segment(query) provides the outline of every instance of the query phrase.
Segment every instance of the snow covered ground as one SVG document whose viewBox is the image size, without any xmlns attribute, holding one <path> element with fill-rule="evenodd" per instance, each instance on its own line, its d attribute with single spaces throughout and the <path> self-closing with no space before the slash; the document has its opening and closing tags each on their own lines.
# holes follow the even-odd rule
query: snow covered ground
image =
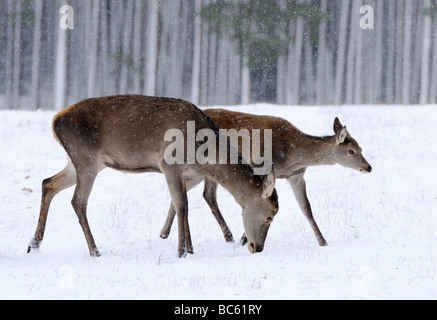
<svg viewBox="0 0 437 320">
<path fill-rule="evenodd" d="M 89 257 L 86 241 L 70 203 L 73 187 L 61 193 L 52 201 L 44 240 L 39 252 L 26 253 L 28 243 L 35 230 L 38 219 L 42 180 L 60 171 L 66 165 L 66 154 L 52 136 L 51 127 L 52 112 L 0 111 L 0 299 L 346 299 L 437 299 L 437 191 L 436 187 L 437 139 L 437 106 L 288 107 L 262 104 L 231 108 L 247 112 L 282 116 L 306 132 L 315 135 L 331 135 L 334 116 L 339 117 L 362 147 L 364 155 L 374 168 L 368 176 L 339 166 L 310 168 L 306 175 L 308 192 L 316 219 L 330 246 L 319 247 L 309 225 L 300 210 L 285 179 L 277 181 L 280 209 L 270 229 L 264 251 L 254 256 L 238 244 L 226 244 L 219 228 L 202 197 L 203 184 L 189 193 L 190 221 L 195 254 L 182 259 L 177 258 L 177 233 L 175 227 L 168 240 L 160 239 L 159 232 L 165 220 L 170 199 L 163 176 L 158 174 L 127 175 L 108 169 L 101 172 L 96 181 L 88 206 L 88 217 L 93 234 L 102 255 L 99 259 Z M 236 239 L 243 233 L 241 209 L 224 189 L 219 188 L 218 203 Z"/>
</svg>

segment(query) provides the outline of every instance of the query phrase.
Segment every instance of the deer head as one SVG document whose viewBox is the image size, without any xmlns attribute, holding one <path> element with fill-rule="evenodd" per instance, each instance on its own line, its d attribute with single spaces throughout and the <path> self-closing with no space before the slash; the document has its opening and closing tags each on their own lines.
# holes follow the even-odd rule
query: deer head
<svg viewBox="0 0 437 320">
<path fill-rule="evenodd" d="M 335 138 L 334 157 L 335 162 L 343 166 L 353 169 L 357 170 L 363 173 L 369 173 L 372 171 L 372 167 L 362 155 L 362 150 L 357 141 L 351 137 L 347 130 L 346 126 L 343 126 L 338 118 L 335 118 L 334 124 L 333 126 L 335 134 Z"/>
<path fill-rule="evenodd" d="M 278 197 L 275 188 L 275 177 L 273 169 L 270 173 L 262 178 L 263 189 L 260 195 L 243 208 L 243 223 L 248 244 L 248 248 L 251 253 L 261 252 L 263 250 L 266 237 L 270 226 L 278 210 Z"/>
</svg>

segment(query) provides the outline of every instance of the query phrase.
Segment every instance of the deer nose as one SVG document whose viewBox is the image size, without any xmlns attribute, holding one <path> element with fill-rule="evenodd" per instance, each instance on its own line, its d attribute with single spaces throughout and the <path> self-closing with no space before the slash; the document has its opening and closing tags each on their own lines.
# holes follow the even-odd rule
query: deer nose
<svg viewBox="0 0 437 320">
<path fill-rule="evenodd" d="M 367 168 L 367 170 L 370 174 L 372 171 L 372 167 L 370 164 Z"/>
<path fill-rule="evenodd" d="M 263 250 L 263 246 L 261 245 L 257 245 L 253 242 L 251 242 L 248 247 L 249 251 L 253 254 L 258 252 L 262 252 Z"/>
</svg>

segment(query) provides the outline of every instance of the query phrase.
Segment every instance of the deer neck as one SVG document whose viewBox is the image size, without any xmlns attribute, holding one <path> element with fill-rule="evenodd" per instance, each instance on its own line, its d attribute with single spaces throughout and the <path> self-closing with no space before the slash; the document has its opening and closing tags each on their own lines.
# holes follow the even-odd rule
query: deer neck
<svg viewBox="0 0 437 320">
<path fill-rule="evenodd" d="M 334 140 L 335 136 L 317 137 L 306 135 L 302 135 L 295 144 L 291 143 L 289 151 L 289 164 L 297 169 L 299 169 L 311 166 L 326 165 L 331 165 L 335 164 L 335 159 L 334 148 L 335 144 Z"/>
<path fill-rule="evenodd" d="M 204 175 L 208 178 L 216 182 L 232 194 L 236 201 L 240 206 L 245 207 L 245 204 L 252 199 L 254 194 L 261 194 L 263 186 L 262 180 L 260 176 L 254 175 L 252 168 L 246 164 L 229 164 L 225 165 L 221 164 L 206 164 L 204 167 Z"/>
</svg>

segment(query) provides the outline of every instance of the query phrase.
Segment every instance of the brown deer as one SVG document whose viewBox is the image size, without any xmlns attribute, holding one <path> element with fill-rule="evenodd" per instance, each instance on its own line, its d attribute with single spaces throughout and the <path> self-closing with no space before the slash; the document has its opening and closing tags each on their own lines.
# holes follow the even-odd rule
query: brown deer
<svg viewBox="0 0 437 320">
<path fill-rule="evenodd" d="M 228 129 L 233 128 L 237 130 L 246 129 L 271 129 L 273 138 L 272 145 L 272 159 L 275 166 L 276 178 L 286 179 L 290 184 L 299 205 L 305 216 L 308 220 L 314 232 L 320 246 L 327 246 L 326 242 L 314 219 L 310 203 L 307 196 L 306 187 L 304 176 L 306 169 L 311 166 L 339 164 L 343 166 L 357 170 L 364 173 L 370 173 L 373 169 L 363 156 L 361 147 L 349 134 L 346 127 L 342 125 L 337 117 L 334 122 L 334 136 L 318 137 L 305 134 L 287 121 L 281 118 L 269 116 L 260 116 L 221 109 L 203 110 L 214 122 L 219 128 Z M 205 179 L 204 197 L 223 231 L 226 241 L 233 242 L 233 236 L 222 216 L 217 204 L 216 197 L 217 184 L 213 181 Z M 171 205 L 166 222 L 161 232 L 161 237 L 165 239 L 169 235 L 174 217 L 174 210 Z M 247 240 L 243 235 L 242 244 Z"/>
<path fill-rule="evenodd" d="M 218 145 L 219 130 L 207 115 L 191 103 L 177 99 L 141 96 L 137 95 L 121 95 L 84 100 L 61 111 L 53 119 L 53 129 L 55 138 L 61 143 L 70 158 L 67 167 L 56 175 L 43 181 L 41 206 L 39 220 L 35 234 L 28 247 L 28 251 L 39 248 L 43 238 L 49 207 L 52 199 L 59 192 L 76 184 L 72 204 L 85 235 L 91 256 L 99 256 L 86 216 L 87 202 L 97 174 L 106 167 L 129 173 L 158 172 L 165 174 L 172 204 L 178 216 L 178 252 L 180 257 L 193 252 L 188 222 L 187 190 L 193 184 L 206 178 L 225 187 L 243 208 L 243 221 L 249 244 L 249 251 L 253 253 L 262 251 L 269 227 L 278 209 L 276 191 L 274 187 L 275 178 L 273 172 L 264 176 L 255 176 L 251 166 L 240 161 L 236 164 L 200 164 L 196 162 L 181 164 L 168 164 L 166 150 L 170 143 L 165 137 L 168 130 L 179 130 L 186 135 L 188 121 L 194 122 L 197 130 L 208 129 L 216 133 Z M 187 140 L 182 147 L 187 147 Z"/>
</svg>

